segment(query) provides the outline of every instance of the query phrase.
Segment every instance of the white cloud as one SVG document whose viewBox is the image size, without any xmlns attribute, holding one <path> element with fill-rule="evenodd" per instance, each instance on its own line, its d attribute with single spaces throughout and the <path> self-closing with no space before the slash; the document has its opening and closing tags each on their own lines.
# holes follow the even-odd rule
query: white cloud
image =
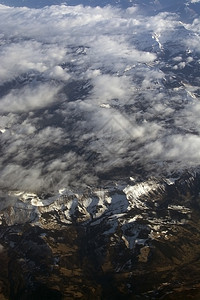
<svg viewBox="0 0 200 300">
<path fill-rule="evenodd" d="M 176 76 L 177 69 L 181 74 L 188 65 L 196 62 L 189 50 L 198 52 L 200 48 L 198 38 L 199 22 L 196 18 L 192 24 L 180 23 L 178 14 L 165 12 L 150 17 L 139 15 L 136 7 L 125 10 L 110 7 L 56 6 L 46 7 L 42 9 L 12 8 L 0 5 L 1 46 L 0 53 L 1 66 L 0 73 L 1 88 L 0 109 L 0 128 L 8 129 L 0 133 L 2 152 L 0 159 L 0 186 L 9 188 L 39 190 L 71 184 L 97 184 L 99 172 L 109 171 L 116 167 L 124 168 L 128 166 L 135 170 L 137 164 L 149 170 L 153 164 L 171 160 L 171 168 L 178 163 L 185 167 L 197 164 L 199 159 L 199 107 L 197 98 L 192 100 L 188 92 L 196 93 L 198 84 L 188 89 Z M 165 62 L 169 51 L 171 62 Z M 175 88 L 167 82 L 178 82 Z M 193 101 L 188 105 L 188 99 Z"/>
<path fill-rule="evenodd" d="M 59 90 L 60 90 L 60 87 L 52 86 L 48 83 L 44 83 L 46 84 L 38 84 L 30 86 L 26 86 L 21 89 L 12 89 L 9 94 L 8 94 L 0 99 L 0 112 L 24 112 L 31 111 L 33 110 L 42 108 L 50 105 L 57 101 L 58 101 L 57 95 Z"/>
<path fill-rule="evenodd" d="M 40 190 L 43 185 L 46 189 L 44 181 L 41 175 L 41 165 L 36 166 L 39 168 L 37 168 L 33 167 L 27 170 L 20 165 L 14 164 L 8 164 L 1 172 L 0 186 L 6 188 L 11 188 L 11 186 L 13 190 L 21 189 L 23 190 L 27 190 L 27 186 L 29 190 Z"/>
<path fill-rule="evenodd" d="M 200 145 L 200 137 L 196 135 L 188 134 L 187 134 L 183 136 L 181 135 L 176 135 L 169 137 L 167 142 L 168 150 L 165 154 L 167 159 L 180 160 L 184 161 L 185 165 L 192 164 L 198 164 L 200 157 L 200 153 L 199 149 Z"/>
<path fill-rule="evenodd" d="M 59 68 L 58 64 L 62 63 L 65 59 L 66 49 L 54 44 L 49 45 L 45 45 L 39 42 L 33 40 L 27 41 L 21 41 L 13 42 L 6 44 L 1 47 L 0 53 L 1 61 L 2 59 L 0 74 L 0 79 L 2 83 L 7 80 L 11 80 L 20 75 L 26 72 L 36 72 L 44 74 L 50 74 L 52 78 L 53 73 L 55 73 L 55 78 L 62 73 L 62 77 L 64 77 L 63 72 Z"/>
<path fill-rule="evenodd" d="M 92 91 L 92 101 L 98 101 L 98 103 L 103 103 L 113 99 L 119 99 L 123 101 L 126 101 L 130 94 L 131 84 L 131 83 L 127 77 L 123 76 L 112 76 L 108 74 L 104 74 L 102 75 L 96 76 L 92 81 L 92 85 L 93 83 L 94 87 Z"/>
</svg>

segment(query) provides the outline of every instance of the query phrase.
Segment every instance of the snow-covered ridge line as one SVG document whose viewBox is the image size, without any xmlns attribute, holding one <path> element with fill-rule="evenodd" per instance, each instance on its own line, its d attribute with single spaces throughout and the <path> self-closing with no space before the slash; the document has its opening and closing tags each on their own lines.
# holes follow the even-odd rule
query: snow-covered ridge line
<svg viewBox="0 0 200 300">
<path fill-rule="evenodd" d="M 147 181 L 133 184 L 118 188 L 102 189 L 95 189 L 86 194 L 82 193 L 78 194 L 66 189 L 61 189 L 55 194 L 45 198 L 40 197 L 35 193 L 30 193 L 22 191 L 9 192 L 9 201 L 1 202 L 1 219 L 6 218 L 10 224 L 9 218 L 14 220 L 10 222 L 15 224 L 15 217 L 13 214 L 9 216 L 9 212 L 10 207 L 14 207 L 14 209 L 19 215 L 23 209 L 23 211 L 34 212 L 34 217 L 29 221 L 34 223 L 36 219 L 40 219 L 43 213 L 49 213 L 53 214 L 57 213 L 62 222 L 68 224 L 76 220 L 76 222 L 93 222 L 101 218 L 114 218 L 120 218 L 120 215 L 126 214 L 137 209 L 141 210 L 142 212 L 149 209 L 149 207 L 159 205 L 160 199 L 165 192 L 166 186 L 173 185 L 172 181 L 168 184 L 164 181 L 160 183 L 156 180 L 147 180 Z M 23 223 L 23 216 L 20 221 Z M 26 217 L 24 221 L 28 221 Z M 134 215 L 131 219 L 135 218 Z M 17 217 L 17 223 L 19 220 Z"/>
<path fill-rule="evenodd" d="M 70 224 L 74 223 L 89 224 L 93 226 L 106 222 L 115 227 L 118 222 L 127 226 L 131 226 L 144 218 L 148 220 L 148 216 L 150 217 L 149 222 L 153 222 L 153 224 L 170 224 L 169 215 L 173 212 L 179 215 L 178 219 L 172 220 L 172 224 L 180 223 L 190 217 L 190 210 L 191 212 L 190 202 L 186 201 L 177 202 L 176 193 L 183 193 L 183 198 L 187 191 L 190 193 L 198 193 L 198 186 L 199 179 L 198 174 L 187 173 L 180 178 L 176 177 L 159 179 L 152 178 L 142 182 L 135 182 L 134 178 L 130 177 L 129 185 L 115 186 L 106 189 L 93 189 L 84 193 L 76 192 L 66 189 L 60 189 L 57 193 L 46 195 L 37 195 L 36 193 L 21 191 L 11 191 L 7 197 L 3 196 L 0 205 L 0 224 L 6 223 L 7 225 L 22 224 L 27 222 L 41 226 L 48 226 L 46 219 L 48 215 L 51 216 L 48 222 L 55 224 Z M 163 210 L 163 203 L 166 210 L 166 217 L 160 219 L 157 213 L 161 207 Z M 175 197 L 173 202 L 170 197 Z M 152 220 L 152 211 L 154 216 Z"/>
<path fill-rule="evenodd" d="M 29 221 L 35 223 L 35 214 L 39 218 L 44 213 L 50 212 L 54 213 L 57 212 L 64 223 L 71 223 L 75 218 L 77 222 L 84 222 L 93 221 L 99 218 L 113 216 L 113 215 L 117 216 L 126 213 L 132 209 L 137 208 L 142 209 L 147 206 L 147 202 L 142 200 L 145 195 L 147 201 L 149 194 L 159 190 L 162 191 L 165 186 L 151 180 L 146 182 L 129 185 L 125 187 L 106 189 L 95 189 L 88 193 L 83 194 L 83 193 L 78 194 L 66 189 L 61 189 L 56 193 L 45 198 L 41 197 L 35 193 L 20 191 L 15 191 L 9 192 L 9 201 L 6 200 L 1 202 L 1 217 L 4 218 L 6 211 L 9 211 L 10 207 L 14 207 L 16 211 L 20 210 L 18 213 L 23 209 L 23 211 L 34 211 L 34 218 Z M 14 220 L 10 222 L 15 224 L 15 217 L 13 213 L 10 217 Z M 9 213 L 7 212 L 6 215 L 6 219 L 9 219 Z M 21 221 L 23 224 L 23 216 Z M 17 217 L 17 223 L 19 220 Z"/>
<path fill-rule="evenodd" d="M 71 201 L 76 203 L 76 207 L 80 206 L 85 208 L 90 214 L 94 207 L 100 206 L 107 208 L 114 205 L 120 201 L 122 201 L 118 199 L 123 199 L 124 203 L 128 203 L 127 209 L 128 208 L 138 207 L 142 208 L 145 202 L 148 202 L 148 197 L 152 201 L 156 201 L 156 197 L 151 197 L 153 196 L 161 194 L 165 192 L 166 186 L 171 186 L 175 185 L 179 181 L 179 177 L 165 178 L 159 181 L 155 179 L 150 179 L 146 181 L 140 182 L 135 182 L 134 178 L 130 177 L 130 184 L 123 186 L 114 187 L 105 189 L 101 188 L 95 188 L 86 193 L 82 192 L 74 192 L 70 190 L 65 188 L 59 189 L 57 193 L 53 193 L 47 196 L 47 195 L 40 196 L 36 193 L 23 191 L 12 191 L 8 192 L 9 197 L 24 203 L 37 207 L 44 207 L 53 206 L 55 202 L 64 203 Z M 191 174 L 191 178 L 189 177 L 184 180 L 188 184 L 194 180 L 195 174 Z"/>
<path fill-rule="evenodd" d="M 89 205 L 88 203 L 92 201 L 91 198 L 98 198 L 95 205 L 102 205 L 106 202 L 107 204 L 111 204 L 112 200 L 112 196 L 109 194 L 113 194 L 114 191 L 116 195 L 117 194 L 123 194 L 125 198 L 129 201 L 133 201 L 133 200 L 137 201 L 141 197 L 147 195 L 151 192 L 153 192 L 159 189 L 164 189 L 164 185 L 152 180 L 151 180 L 131 185 L 127 185 L 123 190 L 116 189 L 95 189 L 90 193 L 92 194 L 86 197 L 84 193 L 82 194 L 74 193 L 71 191 L 64 188 L 63 189 L 59 189 L 58 193 L 56 193 L 50 197 L 46 198 L 39 197 L 36 193 L 21 191 L 12 191 L 8 193 L 11 197 L 14 197 L 21 201 L 25 203 L 30 203 L 34 206 L 49 206 L 54 202 L 61 199 L 64 201 L 68 198 L 76 198 L 83 206 L 88 207 Z"/>
<path fill-rule="evenodd" d="M 111 242 L 115 245 L 115 240 L 118 235 L 121 242 L 129 249 L 134 250 L 137 244 L 141 247 L 149 247 L 151 242 L 158 239 L 167 240 L 171 238 L 171 228 L 176 225 L 185 225 L 190 221 L 192 213 L 192 207 L 188 200 L 180 197 L 181 201 L 177 203 L 176 190 L 179 195 L 183 192 L 183 198 L 186 190 L 190 192 L 194 185 L 198 185 L 199 175 L 191 174 L 186 174 L 183 178 L 156 179 L 152 178 L 142 182 L 136 182 L 133 177 L 130 178 L 129 185 L 113 186 L 103 189 L 95 189 L 82 193 L 76 193 L 64 188 L 53 194 L 39 196 L 35 193 L 20 191 L 10 192 L 8 198 L 0 201 L 0 224 L 8 226 L 17 225 L 28 223 L 33 226 L 37 226 L 44 230 L 59 229 L 69 225 L 81 226 L 94 232 L 98 231 L 102 238 L 109 238 Z M 121 232 L 117 232 L 119 227 Z"/>
</svg>

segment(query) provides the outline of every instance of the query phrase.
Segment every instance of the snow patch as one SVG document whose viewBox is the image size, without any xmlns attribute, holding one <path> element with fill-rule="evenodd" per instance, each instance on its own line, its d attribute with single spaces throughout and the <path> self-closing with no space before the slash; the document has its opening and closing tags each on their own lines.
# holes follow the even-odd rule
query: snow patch
<svg viewBox="0 0 200 300">
<path fill-rule="evenodd" d="M 5 133 L 6 131 L 6 129 L 0 129 L 1 134 L 2 133 Z"/>
<path fill-rule="evenodd" d="M 153 192 L 157 190 L 161 187 L 161 185 L 157 183 L 152 181 L 149 181 L 147 182 L 138 183 L 132 186 L 128 185 L 123 191 L 126 195 L 126 197 L 129 202 L 130 206 L 130 208 L 134 208 L 134 207 L 142 209 L 147 208 L 147 206 L 144 201 L 141 201 L 139 197 L 146 196 L 151 192 Z"/>
<path fill-rule="evenodd" d="M 152 35 L 152 39 L 154 39 L 158 44 L 160 50 L 163 50 L 163 47 L 159 39 L 160 38 L 160 34 L 155 33 Z"/>
<path fill-rule="evenodd" d="M 169 205 L 168 208 L 169 209 L 178 211 L 186 214 L 191 212 L 192 211 L 188 208 L 183 206 L 177 205 Z"/>
<path fill-rule="evenodd" d="M 34 206 L 44 206 L 44 204 L 40 201 L 41 200 L 37 198 L 34 198 L 31 200 L 31 204 Z"/>
<path fill-rule="evenodd" d="M 103 104 L 100 105 L 101 108 L 105 108 L 109 109 L 111 106 L 108 104 L 103 103 Z"/>
<path fill-rule="evenodd" d="M 170 177 L 172 178 L 166 178 L 166 180 L 165 180 L 168 185 L 174 185 L 176 180 L 180 178 L 178 177 L 174 178 Z"/>
</svg>

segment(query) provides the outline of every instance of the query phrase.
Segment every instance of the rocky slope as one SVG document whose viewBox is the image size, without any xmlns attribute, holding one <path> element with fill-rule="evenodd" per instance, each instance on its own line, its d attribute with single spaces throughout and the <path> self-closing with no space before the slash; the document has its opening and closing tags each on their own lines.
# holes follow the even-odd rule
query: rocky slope
<svg viewBox="0 0 200 300">
<path fill-rule="evenodd" d="M 151 178 L 145 182 L 135 182 L 132 177 L 128 184 L 108 186 L 104 189 L 94 190 L 89 190 L 84 193 L 73 193 L 63 189 L 56 195 L 40 195 L 17 192 L 10 193 L 9 200 L 4 201 L 3 196 L 1 202 L 1 225 L 0 229 L 1 243 L 0 248 L 1 270 L 0 275 L 1 299 L 145 299 L 181 299 L 182 292 L 193 299 L 197 299 L 200 292 L 199 272 L 200 268 L 199 259 L 199 242 L 200 234 L 199 207 L 200 175 L 195 173 L 186 173 L 179 178 L 163 179 Z"/>
</svg>

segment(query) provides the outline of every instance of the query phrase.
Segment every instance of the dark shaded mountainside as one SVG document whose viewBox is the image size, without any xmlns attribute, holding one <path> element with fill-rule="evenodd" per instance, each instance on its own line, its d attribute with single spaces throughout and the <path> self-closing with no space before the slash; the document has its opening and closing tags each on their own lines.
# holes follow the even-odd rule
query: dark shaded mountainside
<svg viewBox="0 0 200 300">
<path fill-rule="evenodd" d="M 200 267 L 199 255 L 200 251 L 200 200 L 199 196 L 200 188 L 200 175 L 196 173 L 186 173 L 179 178 L 171 180 L 151 178 L 145 182 L 132 182 L 126 187 L 109 188 L 105 190 L 87 191 L 84 195 L 63 194 L 53 200 L 47 196 L 39 199 L 35 194 L 26 195 L 26 202 L 23 194 L 19 196 L 14 206 L 8 206 L 1 210 L 1 220 L 2 224 L 0 230 L 1 243 L 0 248 L 1 253 L 0 260 L 1 269 L 0 276 L 0 299 L 145 299 L 199 299 L 200 293 L 200 281 L 199 277 Z"/>
</svg>

